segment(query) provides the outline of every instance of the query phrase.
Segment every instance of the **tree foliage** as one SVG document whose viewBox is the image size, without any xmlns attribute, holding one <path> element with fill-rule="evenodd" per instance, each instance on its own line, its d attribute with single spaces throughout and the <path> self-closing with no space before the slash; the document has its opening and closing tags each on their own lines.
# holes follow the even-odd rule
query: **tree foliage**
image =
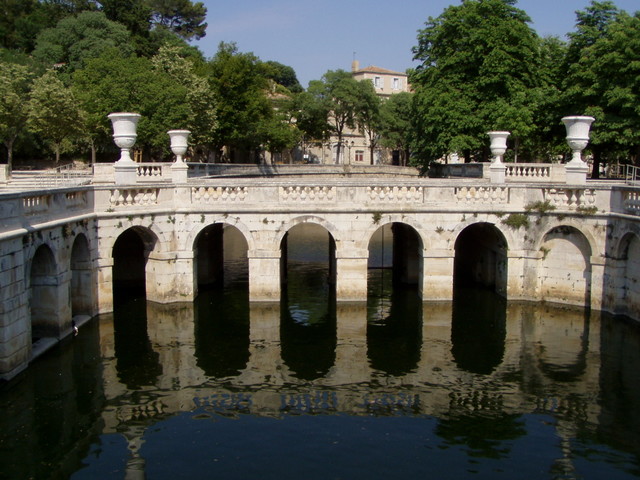
<svg viewBox="0 0 640 480">
<path fill-rule="evenodd" d="M 380 143 L 384 146 L 391 149 L 400 151 L 402 155 L 402 164 L 406 165 L 409 158 L 409 153 L 411 141 L 411 128 L 413 101 L 413 94 L 408 92 L 401 92 L 391 96 L 381 104 L 380 117 L 380 131 L 381 139 Z"/>
<path fill-rule="evenodd" d="M 56 163 L 59 163 L 61 153 L 65 140 L 69 140 L 79 135 L 82 129 L 82 113 L 78 107 L 78 104 L 71 91 L 62 82 L 54 71 L 50 70 L 33 82 L 30 99 L 27 106 L 28 112 L 28 127 L 50 143 L 55 153 Z"/>
<path fill-rule="evenodd" d="M 168 29 L 183 38 L 188 40 L 193 39 L 200 39 L 206 35 L 207 24 L 205 21 L 207 10 L 202 2 L 193 3 L 189 0 L 148 0 L 152 11 L 152 22 L 157 26 Z"/>
<path fill-rule="evenodd" d="M 422 63 L 411 75 L 411 82 L 416 92 L 414 124 L 417 130 L 415 151 L 423 162 L 436 159 L 452 152 L 462 152 L 468 160 L 481 154 L 485 146 L 486 132 L 490 130 L 510 130 L 514 137 L 526 137 L 531 134 L 532 116 L 537 105 L 534 93 L 538 83 L 536 72 L 539 64 L 538 37 L 528 25 L 529 19 L 525 12 L 514 7 L 515 0 L 463 0 L 462 4 L 448 7 L 438 18 L 429 18 L 424 29 L 419 32 L 417 45 L 414 49 L 414 59 Z"/>
<path fill-rule="evenodd" d="M 7 163 L 11 171 L 13 160 L 13 146 L 18 136 L 24 129 L 26 125 L 28 116 L 27 101 L 31 89 L 31 85 L 34 76 L 26 66 L 15 64 L 0 62 L 0 136 L 7 150 Z"/>
<path fill-rule="evenodd" d="M 83 67 L 87 59 L 98 57 L 104 51 L 111 48 L 118 48 L 125 57 L 133 53 L 128 30 L 121 24 L 111 21 L 101 12 L 84 12 L 76 16 L 68 17 L 60 21 L 56 27 L 42 31 L 38 37 L 36 47 L 33 53 L 33 57 L 48 65 L 65 64 L 71 72 Z"/>
<path fill-rule="evenodd" d="M 260 131 L 262 119 L 272 114 L 271 105 L 267 97 L 268 87 L 268 81 L 264 74 L 264 69 L 259 59 L 251 53 L 240 53 L 234 43 L 223 43 L 219 44 L 219 48 L 209 65 L 209 81 L 217 102 L 217 127 L 214 132 L 214 144 L 219 152 L 226 145 L 241 149 L 256 149 L 261 143 Z"/>
<path fill-rule="evenodd" d="M 630 158 L 637 159 L 640 147 L 640 54 L 640 12 L 632 16 L 618 9 L 612 2 L 594 2 L 583 11 L 577 12 L 577 30 L 570 35 L 570 40 L 565 87 L 566 113 L 591 115 L 597 118 L 591 133 L 590 147 L 594 158 L 594 168 L 592 176 L 598 177 L 600 163 Z"/>
</svg>

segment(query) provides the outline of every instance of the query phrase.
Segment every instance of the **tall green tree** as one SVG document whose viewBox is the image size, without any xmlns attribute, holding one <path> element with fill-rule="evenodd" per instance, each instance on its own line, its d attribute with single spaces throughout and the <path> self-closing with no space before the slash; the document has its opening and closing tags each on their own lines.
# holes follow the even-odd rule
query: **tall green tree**
<svg viewBox="0 0 640 480">
<path fill-rule="evenodd" d="M 382 145 L 393 150 L 398 150 L 401 154 L 401 165 L 407 165 L 409 158 L 409 154 L 412 135 L 411 120 L 412 122 L 413 94 L 408 92 L 401 92 L 391 96 L 381 104 L 381 123 L 380 132 Z"/>
<path fill-rule="evenodd" d="M 13 165 L 13 147 L 18 136 L 25 129 L 28 116 L 27 104 L 33 79 L 33 75 L 26 66 L 2 62 L 0 62 L 0 136 L 7 150 L 7 162 L 10 172 Z"/>
<path fill-rule="evenodd" d="M 74 73 L 74 89 L 80 98 L 83 110 L 87 111 L 102 127 L 96 131 L 111 132 L 111 127 L 107 118 L 108 113 L 127 111 L 141 113 L 141 118 L 138 124 L 138 138 L 136 144 L 154 158 L 164 157 L 169 154 L 167 130 L 182 128 L 188 123 L 190 108 L 187 98 L 187 89 L 168 74 L 155 68 L 150 59 L 133 56 L 128 58 L 122 57 L 117 50 L 109 50 L 98 58 L 89 60 L 85 68 Z"/>
<path fill-rule="evenodd" d="M 578 61 L 570 66 L 567 81 L 567 96 L 570 100 L 569 106 L 575 113 L 591 115 L 597 118 L 591 133 L 590 147 L 594 160 L 592 177 L 598 178 L 601 163 L 611 161 L 631 159 L 637 161 L 640 150 L 640 60 L 640 11 L 633 16 L 619 11 L 614 15 L 606 15 L 597 8 L 605 8 L 605 13 L 611 13 L 609 2 L 600 3 L 594 2 L 590 13 L 600 18 L 606 18 L 606 24 L 597 29 L 599 36 L 580 50 Z M 591 17 L 582 15 L 580 18 L 593 29 L 587 20 Z M 581 28 L 580 21 L 577 28 Z"/>
<path fill-rule="evenodd" d="M 152 59 L 153 64 L 155 69 L 168 75 L 177 83 L 186 89 L 186 101 L 188 105 L 188 117 L 186 123 L 183 127 L 191 130 L 190 141 L 195 144 L 202 146 L 210 146 L 214 140 L 213 133 L 217 125 L 216 104 L 215 95 L 209 84 L 205 75 L 198 72 L 197 60 L 188 56 L 186 51 L 176 45 L 164 45 Z"/>
<path fill-rule="evenodd" d="M 35 58 L 48 65 L 65 64 L 71 72 L 83 67 L 87 59 L 97 57 L 107 49 L 116 48 L 120 50 L 123 55 L 127 56 L 133 53 L 130 35 L 126 28 L 121 24 L 111 21 L 101 12 L 84 12 L 76 16 L 70 16 L 60 21 L 55 28 L 44 30 L 38 37 L 36 47 L 32 54 Z"/>
<path fill-rule="evenodd" d="M 321 80 L 314 80 L 310 82 L 308 92 L 315 97 L 317 102 L 323 104 L 325 109 L 329 113 L 328 122 L 331 128 L 331 132 L 337 136 L 337 146 L 336 159 L 340 163 L 343 138 L 347 128 L 356 129 L 356 113 L 362 106 L 362 90 L 357 80 L 353 79 L 352 74 L 343 70 L 330 71 L 325 72 Z"/>
<path fill-rule="evenodd" d="M 266 61 L 264 63 L 266 67 L 266 76 L 278 84 L 284 87 L 289 91 L 293 93 L 299 93 L 303 91 L 303 89 L 298 80 L 295 71 L 292 67 L 285 65 L 275 61 Z"/>
<path fill-rule="evenodd" d="M 30 98 L 27 105 L 28 113 L 27 123 L 29 128 L 50 144 L 55 154 L 56 165 L 59 163 L 60 157 L 64 142 L 71 140 L 80 135 L 82 128 L 82 114 L 78 103 L 70 89 L 66 87 L 55 72 L 51 70 L 34 80 Z"/>
<path fill-rule="evenodd" d="M 272 106 L 267 96 L 269 85 L 262 62 L 252 53 L 240 53 L 235 44 L 222 42 L 216 54 L 209 63 L 209 81 L 217 102 L 217 127 L 214 132 L 214 145 L 220 155 L 225 145 L 241 149 L 254 150 L 260 147 L 262 140 L 260 133 L 263 120 L 273 114 Z"/>
<path fill-rule="evenodd" d="M 418 44 L 413 50 L 415 59 L 422 63 L 411 74 L 411 82 L 415 92 L 415 119 L 416 137 L 414 151 L 423 163 L 440 158 L 451 152 L 463 153 L 466 161 L 486 155 L 486 132 L 490 130 L 509 130 L 515 138 L 526 138 L 532 131 L 532 116 L 537 104 L 531 94 L 538 84 L 537 73 L 539 62 L 538 37 L 528 24 L 530 20 L 526 13 L 514 6 L 516 0 L 463 0 L 461 4 L 449 7 L 437 18 L 430 17 L 418 35 Z"/>
<path fill-rule="evenodd" d="M 374 154 L 375 150 L 379 145 L 381 126 L 381 106 L 382 100 L 376 93 L 373 83 L 369 81 L 358 81 L 359 93 L 359 105 L 355 112 L 355 118 L 357 127 L 367 140 L 370 157 L 370 164 L 374 165 Z"/>
</svg>

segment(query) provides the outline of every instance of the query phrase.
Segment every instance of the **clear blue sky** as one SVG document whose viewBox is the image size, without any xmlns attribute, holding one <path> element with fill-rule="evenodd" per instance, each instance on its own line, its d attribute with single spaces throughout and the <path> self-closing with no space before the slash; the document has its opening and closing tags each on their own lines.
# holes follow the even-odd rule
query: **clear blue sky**
<svg viewBox="0 0 640 480">
<path fill-rule="evenodd" d="M 460 4 L 456 0 L 227 0 L 201 0 L 207 8 L 207 35 L 196 43 L 208 58 L 214 55 L 220 41 L 236 42 L 241 52 L 252 52 L 264 61 L 273 60 L 292 67 L 305 89 L 310 80 L 319 79 L 327 70 L 350 69 L 354 54 L 362 67 L 373 65 L 402 72 L 413 66 L 411 49 L 417 42 L 417 31 L 422 28 L 429 16 L 438 17 L 447 6 Z M 562 37 L 575 29 L 575 10 L 583 10 L 590 4 L 590 0 L 519 0 L 516 5 L 531 17 L 534 30 L 541 36 L 554 35 Z M 632 14 L 640 8 L 640 0 L 613 0 L 617 7 Z"/>
</svg>

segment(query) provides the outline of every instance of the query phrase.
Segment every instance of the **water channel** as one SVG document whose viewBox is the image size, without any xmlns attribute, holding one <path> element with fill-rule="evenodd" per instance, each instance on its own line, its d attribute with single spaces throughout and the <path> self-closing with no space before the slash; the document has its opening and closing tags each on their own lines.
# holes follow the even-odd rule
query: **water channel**
<svg viewBox="0 0 640 480">
<path fill-rule="evenodd" d="M 640 478 L 640 325 L 631 321 L 584 310 L 545 305 L 508 302 L 488 290 L 474 287 L 457 288 L 452 303 L 422 303 L 415 289 L 395 285 L 384 235 L 377 240 L 384 247 L 372 255 L 367 304 L 335 304 L 326 241 L 293 232 L 288 241 L 286 279 L 280 304 L 248 304 L 246 262 L 230 248 L 226 248 L 224 281 L 216 287 L 202 291 L 194 303 L 159 305 L 138 297 L 121 298 L 114 313 L 95 318 L 12 381 L 0 387 L 0 478 L 5 479 L 201 479 L 284 479 L 427 478 L 450 479 L 611 479 Z"/>
</svg>

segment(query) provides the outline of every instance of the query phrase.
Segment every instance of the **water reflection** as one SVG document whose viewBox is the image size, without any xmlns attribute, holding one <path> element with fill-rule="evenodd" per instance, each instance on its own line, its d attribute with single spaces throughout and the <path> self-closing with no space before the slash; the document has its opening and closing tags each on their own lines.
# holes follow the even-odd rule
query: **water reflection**
<svg viewBox="0 0 640 480">
<path fill-rule="evenodd" d="M 407 474 L 454 478 L 474 473 L 482 478 L 633 478 L 639 476 L 640 434 L 640 331 L 638 325 L 580 310 L 507 303 L 478 291 L 467 291 L 453 303 L 421 303 L 410 289 L 370 300 L 369 304 L 335 304 L 329 293 L 313 311 L 314 322 L 294 320 L 287 302 L 249 305 L 244 294 L 206 292 L 194 303 L 163 305 L 139 301 L 87 325 L 79 335 L 39 361 L 0 392 L 0 478 L 95 478 L 112 471 L 114 478 L 146 474 L 148 478 L 189 477 L 216 476 L 246 479 L 257 472 L 266 478 L 288 477 L 286 466 L 312 471 L 310 478 L 344 475 L 356 459 L 365 474 L 379 477 L 389 463 L 406 460 L 401 469 Z"/>
</svg>

